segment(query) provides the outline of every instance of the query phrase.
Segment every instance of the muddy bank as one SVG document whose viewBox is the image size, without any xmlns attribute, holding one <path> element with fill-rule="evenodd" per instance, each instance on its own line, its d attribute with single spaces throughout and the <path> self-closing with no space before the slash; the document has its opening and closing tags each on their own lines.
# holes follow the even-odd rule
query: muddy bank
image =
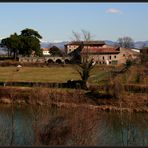
<svg viewBox="0 0 148 148">
<path fill-rule="evenodd" d="M 85 95 L 88 93 L 87 92 L 83 90 L 73 89 L 74 90 L 66 89 L 58 89 L 40 88 L 36 88 L 16 87 L 0 87 L 0 103 L 2 104 L 6 104 L 11 105 L 13 102 L 13 104 L 24 105 L 37 105 L 46 106 L 53 105 L 58 107 L 73 108 L 85 108 L 93 110 L 110 111 L 121 111 L 142 112 L 148 112 L 148 95 L 146 94 L 140 94 L 128 93 L 124 94 L 123 98 L 118 99 L 110 98 L 95 98 Z"/>
<path fill-rule="evenodd" d="M 115 111 L 120 112 L 118 111 L 122 112 L 120 111 L 125 112 L 148 112 L 148 108 L 144 107 L 146 108 L 130 108 L 122 107 L 107 105 L 88 105 L 80 104 L 80 105 L 72 103 L 68 104 L 70 103 L 64 103 L 58 102 L 60 103 L 54 103 L 52 104 L 57 106 L 58 107 L 72 108 L 70 107 L 75 108 L 84 108 L 88 109 L 101 111 L 105 111 L 109 112 L 112 111 L 117 112 Z"/>
</svg>

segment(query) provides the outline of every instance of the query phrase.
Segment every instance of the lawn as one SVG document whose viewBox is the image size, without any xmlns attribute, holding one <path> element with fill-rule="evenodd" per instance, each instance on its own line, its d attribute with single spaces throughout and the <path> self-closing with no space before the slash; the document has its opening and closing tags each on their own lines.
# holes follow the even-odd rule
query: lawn
<svg viewBox="0 0 148 148">
<path fill-rule="evenodd" d="M 0 67 L 0 81 L 19 81 L 26 82 L 24 81 L 33 82 L 65 82 L 68 80 L 72 80 L 70 79 L 77 80 L 81 78 L 73 66 L 68 66 L 64 67 L 60 66 L 58 67 L 23 67 L 18 71 L 17 72 L 16 67 Z M 100 80 L 105 78 L 106 76 L 106 72 L 102 70 L 101 70 L 97 67 L 96 67 L 92 70 L 89 81 L 94 83 L 98 83 Z"/>
</svg>

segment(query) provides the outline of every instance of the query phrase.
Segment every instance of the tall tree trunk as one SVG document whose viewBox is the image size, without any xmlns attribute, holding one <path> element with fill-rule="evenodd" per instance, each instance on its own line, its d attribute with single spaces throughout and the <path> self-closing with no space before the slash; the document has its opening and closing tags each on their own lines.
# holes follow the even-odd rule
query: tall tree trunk
<svg viewBox="0 0 148 148">
<path fill-rule="evenodd" d="M 16 61 L 16 52 L 13 53 L 13 57 Z"/>
</svg>

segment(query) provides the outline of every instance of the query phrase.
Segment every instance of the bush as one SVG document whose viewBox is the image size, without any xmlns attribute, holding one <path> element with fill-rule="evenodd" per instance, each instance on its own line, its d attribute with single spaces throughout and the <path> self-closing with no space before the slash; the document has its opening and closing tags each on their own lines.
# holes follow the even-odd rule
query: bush
<svg viewBox="0 0 148 148">
<path fill-rule="evenodd" d="M 123 96 L 124 88 L 122 84 L 121 85 L 120 81 L 116 80 L 114 80 L 110 88 L 110 93 L 113 97 L 113 98 L 117 99 L 121 99 Z"/>
<path fill-rule="evenodd" d="M 135 79 L 136 83 L 140 83 L 140 73 L 138 71 L 136 74 L 136 81 Z"/>
<path fill-rule="evenodd" d="M 132 61 L 128 59 L 126 61 L 126 67 L 127 69 L 131 67 L 132 65 Z"/>
</svg>

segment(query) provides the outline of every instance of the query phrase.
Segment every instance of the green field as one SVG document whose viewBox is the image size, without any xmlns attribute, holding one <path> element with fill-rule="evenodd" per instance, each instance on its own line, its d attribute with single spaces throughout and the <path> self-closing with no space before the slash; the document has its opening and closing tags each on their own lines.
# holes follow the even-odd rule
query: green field
<svg viewBox="0 0 148 148">
<path fill-rule="evenodd" d="M 25 81 L 32 82 L 65 82 L 68 80 L 72 80 L 70 79 L 76 80 L 80 79 L 80 77 L 75 68 L 72 66 L 60 67 L 61 66 L 57 67 L 23 67 L 18 71 L 17 72 L 16 67 L 0 67 L 0 81 L 6 81 L 4 82 L 11 81 L 18 81 L 27 82 Z M 103 70 L 100 70 L 100 68 L 96 67 L 92 70 L 89 80 L 90 82 L 97 83 L 101 80 L 105 78 L 107 73 Z"/>
</svg>

